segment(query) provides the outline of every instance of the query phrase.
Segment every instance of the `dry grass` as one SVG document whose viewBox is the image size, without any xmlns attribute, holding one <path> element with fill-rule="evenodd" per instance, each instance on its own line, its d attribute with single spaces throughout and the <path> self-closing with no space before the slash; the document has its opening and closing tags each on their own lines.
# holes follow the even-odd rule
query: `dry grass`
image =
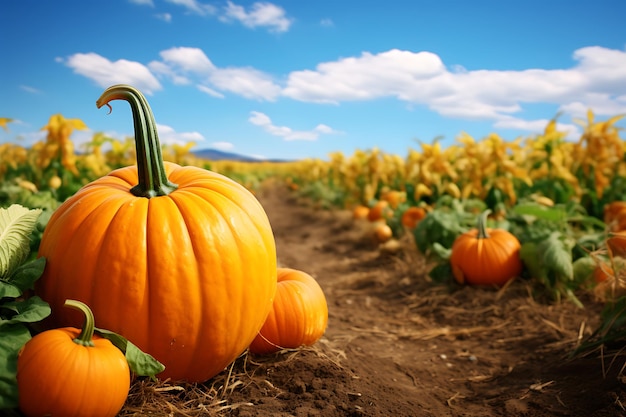
<svg viewBox="0 0 626 417">
<path fill-rule="evenodd" d="M 232 392 L 250 383 L 250 375 L 247 370 L 249 366 L 248 354 L 244 354 L 239 358 L 225 371 L 205 383 L 175 383 L 168 380 L 162 381 L 152 381 L 148 379 L 137 379 L 133 382 L 126 402 L 118 416 L 123 417 L 152 415 L 157 416 L 187 417 L 204 416 L 219 416 L 226 415 L 236 408 L 254 405 L 252 403 L 246 402 L 229 403 L 229 397 Z"/>
</svg>

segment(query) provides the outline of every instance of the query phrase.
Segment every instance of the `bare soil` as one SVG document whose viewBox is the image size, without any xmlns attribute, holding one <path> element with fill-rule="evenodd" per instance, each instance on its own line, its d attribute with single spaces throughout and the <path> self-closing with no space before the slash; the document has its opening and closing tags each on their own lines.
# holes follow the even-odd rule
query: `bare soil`
<svg viewBox="0 0 626 417">
<path fill-rule="evenodd" d="M 277 186 L 261 190 L 258 196 L 265 208 L 274 229 L 280 266 L 304 270 L 316 278 L 325 292 L 329 307 L 329 324 L 325 336 L 312 347 L 265 356 L 243 355 L 220 381 L 204 384 L 219 393 L 224 409 L 223 414 L 241 417 L 264 416 L 284 417 L 325 416 L 482 416 L 581 416 L 590 417 L 626 415 L 626 396 L 622 373 L 625 357 L 594 354 L 580 358 L 569 358 L 573 349 L 597 327 L 602 305 L 583 295 L 584 310 L 566 302 L 555 303 L 538 295 L 529 283 L 519 279 L 502 289 L 433 284 L 426 276 L 429 266 L 413 246 L 410 237 L 401 240 L 402 250 L 389 254 L 368 238 L 366 225 L 353 220 L 349 212 L 320 210 Z"/>
</svg>

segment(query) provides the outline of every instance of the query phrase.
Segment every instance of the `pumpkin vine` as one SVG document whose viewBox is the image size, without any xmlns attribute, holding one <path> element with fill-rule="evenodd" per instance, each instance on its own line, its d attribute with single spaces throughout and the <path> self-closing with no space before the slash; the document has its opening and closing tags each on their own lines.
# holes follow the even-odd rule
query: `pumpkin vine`
<svg viewBox="0 0 626 417">
<path fill-rule="evenodd" d="M 95 104 L 100 108 L 105 105 L 112 111 L 112 107 L 109 102 L 115 100 L 124 100 L 129 103 L 132 111 L 134 125 L 138 175 L 138 184 L 131 188 L 130 192 L 135 196 L 149 198 L 167 195 L 174 191 L 178 186 L 169 180 L 164 165 L 155 120 L 151 109 L 145 97 L 136 89 L 131 86 L 122 84 L 112 86 L 105 90 Z"/>
</svg>

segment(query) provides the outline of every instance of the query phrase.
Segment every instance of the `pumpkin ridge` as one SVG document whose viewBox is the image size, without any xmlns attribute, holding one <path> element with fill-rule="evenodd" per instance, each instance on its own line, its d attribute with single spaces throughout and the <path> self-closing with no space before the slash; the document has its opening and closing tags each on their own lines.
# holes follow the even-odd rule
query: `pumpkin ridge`
<svg viewBox="0 0 626 417">
<path fill-rule="evenodd" d="M 168 196 L 176 207 L 185 226 L 183 229 L 187 231 L 187 238 L 188 248 L 193 254 L 194 259 L 201 259 L 202 250 L 198 246 L 198 241 L 190 231 L 195 230 L 195 225 L 192 221 L 194 217 L 190 208 L 193 203 L 194 211 L 201 211 L 200 205 L 207 202 L 192 193 L 185 193 L 186 184 L 179 182 L 179 188 Z M 202 300 L 208 299 L 208 295 L 203 292 L 203 288 L 209 288 L 203 277 L 202 271 L 198 263 L 194 263 L 194 275 L 200 278 L 193 281 L 195 288 L 189 288 L 185 289 L 196 294 L 201 294 Z M 193 358 L 204 357 L 206 348 L 205 343 L 192 343 L 193 354 L 187 356 L 189 359 L 184 366 L 185 369 L 193 369 L 194 365 Z M 202 328 L 194 327 L 192 337 L 196 340 L 202 340 L 204 335 Z"/>
</svg>

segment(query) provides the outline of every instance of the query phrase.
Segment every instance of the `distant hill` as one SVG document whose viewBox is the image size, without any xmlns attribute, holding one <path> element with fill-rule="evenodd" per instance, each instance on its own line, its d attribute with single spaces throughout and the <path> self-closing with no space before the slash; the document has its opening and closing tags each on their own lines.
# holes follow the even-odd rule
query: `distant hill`
<svg viewBox="0 0 626 417">
<path fill-rule="evenodd" d="M 215 149 L 208 148 L 206 149 L 192 150 L 191 153 L 198 158 L 215 161 L 227 160 L 230 161 L 253 162 L 261 162 L 265 161 L 272 162 L 288 162 L 285 160 L 263 160 L 240 154 L 222 151 Z"/>
<path fill-rule="evenodd" d="M 216 161 L 221 160 L 239 161 L 250 162 L 258 162 L 258 159 L 243 155 L 234 153 L 226 152 L 214 149 L 207 148 L 209 149 L 202 149 L 191 151 L 196 157 L 204 159 Z"/>
</svg>

